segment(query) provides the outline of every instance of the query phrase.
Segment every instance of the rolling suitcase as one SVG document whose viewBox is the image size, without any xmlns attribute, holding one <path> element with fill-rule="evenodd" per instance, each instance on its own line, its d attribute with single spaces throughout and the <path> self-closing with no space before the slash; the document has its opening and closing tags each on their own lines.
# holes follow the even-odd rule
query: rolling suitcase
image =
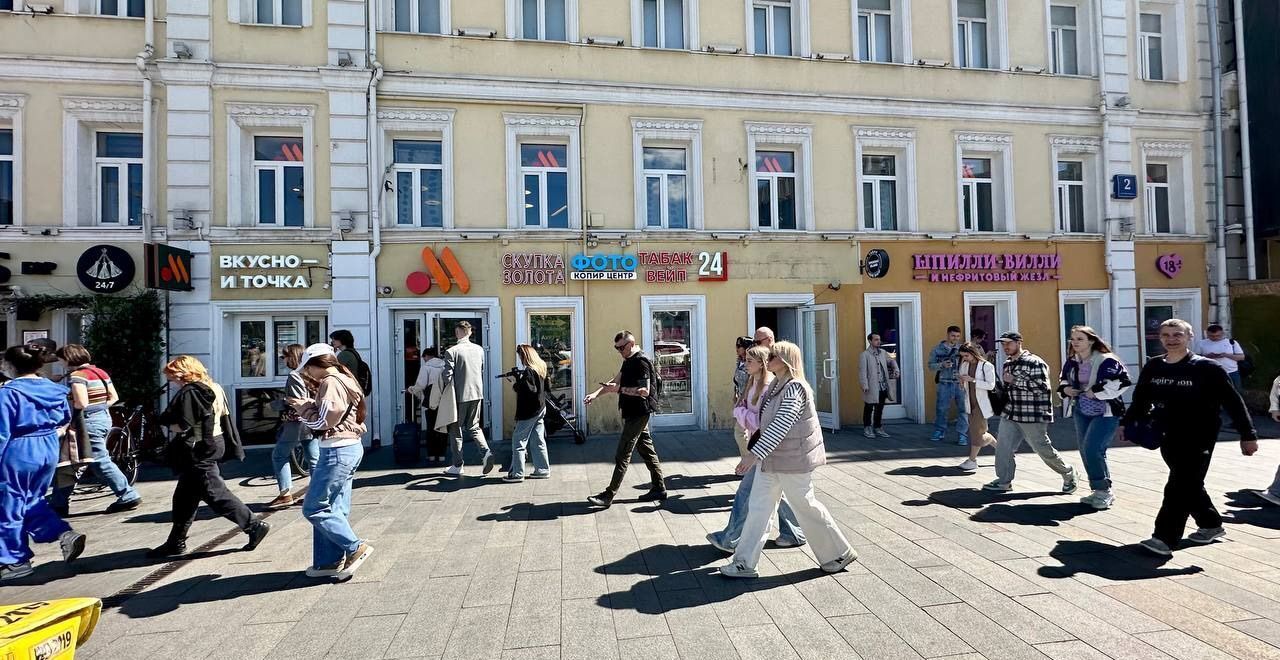
<svg viewBox="0 0 1280 660">
<path fill-rule="evenodd" d="M 393 430 L 393 444 L 394 460 L 397 465 L 404 466 L 410 466 L 417 465 L 420 461 L 420 442 L 421 434 L 419 425 L 414 422 L 404 422 L 396 425 Z"/>
</svg>

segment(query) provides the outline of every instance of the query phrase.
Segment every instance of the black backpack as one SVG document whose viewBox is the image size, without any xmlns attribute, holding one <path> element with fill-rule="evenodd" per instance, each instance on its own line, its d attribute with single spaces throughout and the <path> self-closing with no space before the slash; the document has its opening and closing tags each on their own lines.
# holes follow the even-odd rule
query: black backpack
<svg viewBox="0 0 1280 660">
<path fill-rule="evenodd" d="M 357 363 L 354 375 L 362 391 L 366 396 L 371 394 L 373 390 L 372 376 L 370 367 L 354 349 L 346 349 L 351 351 L 357 357 Z"/>
<path fill-rule="evenodd" d="M 1009 401 L 1009 397 L 1003 381 L 997 379 L 995 386 L 988 394 L 988 397 L 994 416 L 1001 416 Z"/>
<path fill-rule="evenodd" d="M 649 372 L 649 382 L 650 380 L 649 392 L 646 398 L 646 409 L 651 414 L 656 414 L 660 412 L 661 407 L 660 400 L 663 390 L 663 382 L 652 360 L 646 356 L 640 355 L 639 357 L 645 364 Z"/>
</svg>

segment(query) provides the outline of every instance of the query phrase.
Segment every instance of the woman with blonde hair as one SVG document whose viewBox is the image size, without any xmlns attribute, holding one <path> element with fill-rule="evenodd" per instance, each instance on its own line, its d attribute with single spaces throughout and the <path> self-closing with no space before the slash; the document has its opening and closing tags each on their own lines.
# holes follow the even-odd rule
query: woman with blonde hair
<svg viewBox="0 0 1280 660">
<path fill-rule="evenodd" d="M 544 423 L 546 398 L 550 388 L 547 367 L 533 346 L 519 343 L 515 351 L 519 365 L 506 375 L 513 379 L 513 389 L 516 395 L 515 427 L 510 441 L 512 445 L 510 469 L 503 480 L 509 483 L 517 483 L 524 480 L 524 465 L 527 447 L 534 466 L 530 479 L 544 479 L 550 477 L 550 470 Z"/>
<path fill-rule="evenodd" d="M 747 518 L 740 541 L 730 562 L 719 569 L 726 577 L 758 577 L 757 567 L 772 514 L 784 494 L 790 503 L 823 571 L 833 574 L 842 570 L 858 556 L 824 506 L 816 499 L 812 482 L 812 472 L 825 463 L 825 447 L 812 392 L 804 377 L 801 351 L 794 343 L 776 342 L 770 349 L 767 366 L 775 378 L 766 391 L 761 407 L 760 432 L 750 443 L 750 455 L 740 460 L 735 472 L 744 475 L 760 464 L 748 507 Z"/>
<path fill-rule="evenodd" d="M 958 353 L 961 363 L 959 367 L 957 377 L 965 394 L 963 412 L 968 415 L 969 422 L 968 426 L 969 454 L 968 458 L 958 466 L 961 471 L 972 474 L 977 471 L 977 457 L 982 448 L 989 446 L 994 447 L 997 441 L 989 432 L 988 420 L 996 415 L 991 403 L 989 393 L 995 389 L 997 381 L 996 370 L 988 359 L 982 345 L 969 342 L 960 346 Z"/>
<path fill-rule="evenodd" d="M 749 438 L 758 432 L 760 427 L 760 415 L 765 393 L 774 377 L 765 367 L 769 359 L 770 349 L 763 346 L 755 346 L 746 351 L 744 358 L 748 377 L 738 401 L 733 411 L 736 422 L 743 428 Z M 758 468 L 747 471 L 743 476 L 734 497 L 729 519 L 724 530 L 707 534 L 706 539 L 717 549 L 732 554 L 737 547 L 746 521 L 752 488 Z M 797 547 L 805 544 L 806 540 L 793 512 L 784 498 L 777 507 L 779 535 L 775 542 L 778 547 Z"/>
<path fill-rule="evenodd" d="M 183 355 L 170 361 L 163 369 L 166 380 L 181 387 L 165 411 L 158 416 L 160 423 L 169 426 L 173 432 L 166 450 L 170 465 L 178 477 L 172 501 L 172 526 L 167 542 L 147 552 L 150 559 L 185 554 L 187 534 L 203 499 L 215 513 L 234 522 L 249 538 L 244 550 L 255 550 L 271 529 L 265 521 L 256 518 L 243 502 L 228 490 L 219 470 L 219 463 L 225 460 L 242 460 L 244 454 L 230 417 L 226 395 L 220 386 L 212 380 L 204 365 L 195 357 Z"/>
<path fill-rule="evenodd" d="M 294 447 L 301 445 L 305 453 L 303 467 L 309 473 L 318 459 L 319 448 L 312 433 L 304 427 L 296 410 L 288 404 L 288 399 L 305 399 L 310 397 L 310 389 L 301 373 L 297 371 L 305 348 L 299 344 L 292 344 L 285 347 L 280 356 L 290 370 L 284 389 L 284 399 L 273 401 L 273 407 L 278 407 L 281 413 L 281 424 L 276 436 L 276 442 L 272 454 L 272 463 L 278 487 L 278 496 L 266 505 L 268 509 L 282 509 L 302 502 L 305 496 L 305 490 L 301 493 L 293 492 L 290 460 Z"/>
</svg>

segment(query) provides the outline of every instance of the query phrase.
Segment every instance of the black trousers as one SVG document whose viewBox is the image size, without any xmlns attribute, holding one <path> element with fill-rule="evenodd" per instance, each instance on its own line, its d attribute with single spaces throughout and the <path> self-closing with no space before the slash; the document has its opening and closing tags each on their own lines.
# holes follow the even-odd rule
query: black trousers
<svg viewBox="0 0 1280 660">
<path fill-rule="evenodd" d="M 880 391 L 877 403 L 864 403 L 863 422 L 863 427 L 883 428 L 882 417 L 884 407 L 889 395 L 889 391 Z"/>
<path fill-rule="evenodd" d="M 623 428 L 619 440 L 615 457 L 615 468 L 607 491 L 612 495 L 617 493 L 628 469 L 634 451 L 638 451 L 650 473 L 653 490 L 665 490 L 664 479 L 659 459 L 648 428 L 650 415 L 623 418 Z"/>
<path fill-rule="evenodd" d="M 1173 548 L 1182 538 L 1187 519 L 1191 517 L 1199 528 L 1216 528 L 1222 526 L 1222 519 L 1213 504 L 1204 486 L 1204 481 L 1209 468 L 1214 447 L 1213 441 L 1198 441 L 1184 444 L 1160 447 L 1161 454 L 1170 471 L 1164 493 L 1162 505 L 1156 517 L 1154 536 Z"/>
<path fill-rule="evenodd" d="M 229 491 L 220 473 L 218 462 L 222 457 L 225 449 L 221 436 L 216 436 L 212 443 L 198 442 L 189 455 L 177 461 L 177 484 L 172 497 L 172 515 L 173 525 L 169 537 L 170 543 L 184 541 L 202 500 L 216 513 L 232 521 L 243 531 L 248 531 L 254 518 L 252 513 L 245 504 Z"/>
</svg>

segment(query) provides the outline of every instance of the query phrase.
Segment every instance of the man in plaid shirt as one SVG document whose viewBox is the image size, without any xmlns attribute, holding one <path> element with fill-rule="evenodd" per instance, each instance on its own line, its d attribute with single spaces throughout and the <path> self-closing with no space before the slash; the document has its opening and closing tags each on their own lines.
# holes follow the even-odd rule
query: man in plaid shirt
<svg viewBox="0 0 1280 660">
<path fill-rule="evenodd" d="M 996 451 L 996 479 L 983 486 L 984 490 L 1003 492 L 1011 490 L 1016 467 L 1015 454 L 1025 440 L 1045 463 L 1063 478 L 1062 493 L 1071 494 L 1077 487 L 1074 468 L 1066 464 L 1051 443 L 1047 430 L 1053 418 L 1049 367 L 1044 360 L 1023 348 L 1022 337 L 1019 332 L 1005 332 L 998 340 L 1006 357 L 1003 369 L 1003 380 L 1008 399 L 999 428 Z"/>
</svg>

